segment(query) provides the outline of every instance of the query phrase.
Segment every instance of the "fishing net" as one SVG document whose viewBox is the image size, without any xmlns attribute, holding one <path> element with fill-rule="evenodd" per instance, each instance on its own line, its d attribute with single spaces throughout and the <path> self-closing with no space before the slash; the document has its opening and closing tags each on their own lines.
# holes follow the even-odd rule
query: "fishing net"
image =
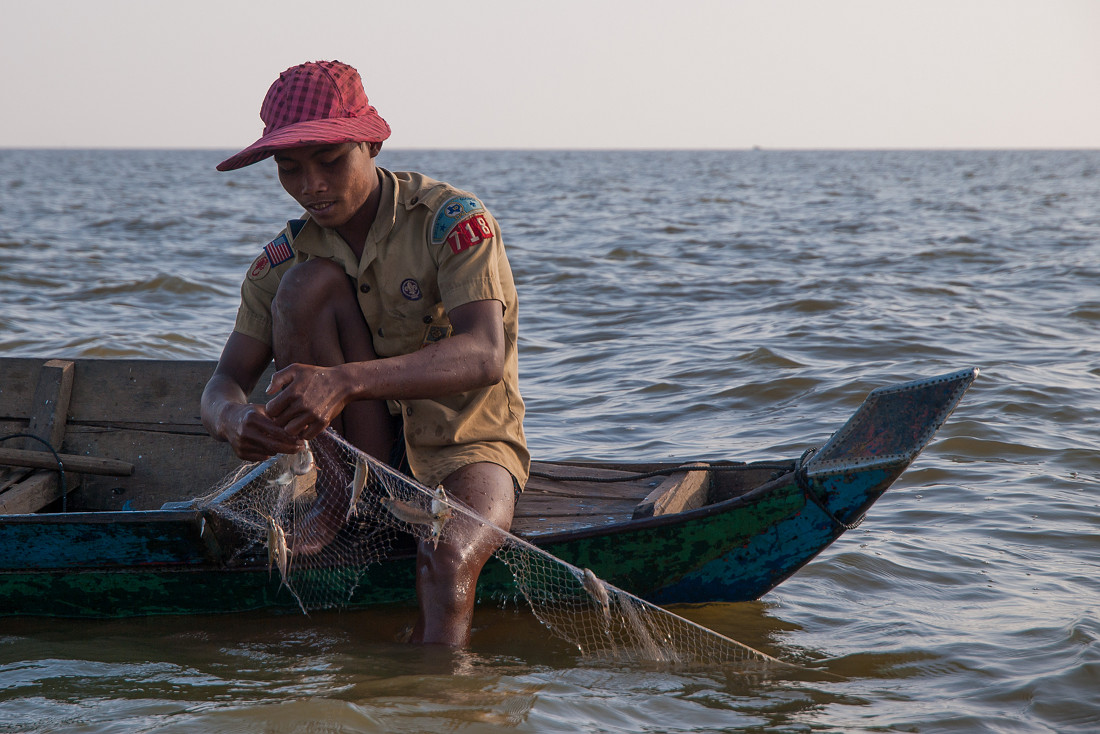
<svg viewBox="0 0 1100 734">
<path fill-rule="evenodd" d="M 245 466 L 195 505 L 234 534 L 227 565 L 266 565 L 273 584 L 278 577 L 278 594 L 289 594 L 303 611 L 369 604 L 373 600 L 414 597 L 416 544 L 446 542 L 457 534 L 485 528 L 497 536 L 497 550 L 481 574 L 479 594 L 502 603 L 520 599 L 550 632 L 575 646 L 582 655 L 603 659 L 682 665 L 736 664 L 740 669 L 759 671 L 790 665 L 634 596 L 486 521 L 439 488 L 431 489 L 356 449 L 330 430 L 310 442 L 309 451 Z"/>
</svg>

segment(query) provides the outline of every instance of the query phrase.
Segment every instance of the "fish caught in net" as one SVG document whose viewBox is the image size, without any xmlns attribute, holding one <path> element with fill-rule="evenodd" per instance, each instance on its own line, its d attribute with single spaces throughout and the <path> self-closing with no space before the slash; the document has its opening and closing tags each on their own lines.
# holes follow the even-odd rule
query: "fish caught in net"
<svg viewBox="0 0 1100 734">
<path fill-rule="evenodd" d="M 284 455 L 243 467 L 195 505 L 233 530 L 235 538 L 230 564 L 258 557 L 280 578 L 279 593 L 291 594 L 303 612 L 406 597 L 415 599 L 415 558 L 417 543 L 440 543 L 485 527 L 498 536 L 495 569 L 491 560 L 481 575 L 496 578 L 494 595 L 501 601 L 520 598 L 551 633 L 573 645 L 584 655 L 602 659 L 679 664 L 734 664 L 760 671 L 776 667 L 795 667 L 643 600 L 598 578 L 592 571 L 571 564 L 488 522 L 452 497 L 441 487 L 429 488 L 355 448 L 330 430 L 313 439 L 298 455 Z"/>
</svg>

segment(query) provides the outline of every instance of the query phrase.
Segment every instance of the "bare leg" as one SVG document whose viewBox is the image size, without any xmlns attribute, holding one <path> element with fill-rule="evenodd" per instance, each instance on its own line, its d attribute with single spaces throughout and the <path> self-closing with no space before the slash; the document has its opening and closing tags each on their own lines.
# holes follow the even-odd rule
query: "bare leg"
<svg viewBox="0 0 1100 734">
<path fill-rule="evenodd" d="M 296 265 L 283 277 L 272 305 L 274 348 L 274 356 L 277 369 L 296 363 L 325 366 L 375 359 L 369 328 L 362 316 L 352 282 L 341 266 L 329 260 L 315 259 Z M 318 552 L 328 544 L 343 525 L 348 499 L 346 483 L 340 480 L 345 474 L 334 464 L 335 458 L 319 453 L 316 458 L 327 476 L 338 480 L 318 483 L 318 498 L 311 512 L 299 522 L 294 532 L 294 551 L 305 554 Z M 359 448 L 386 463 L 395 438 L 394 424 L 384 400 L 351 402 L 331 426 Z"/>
<path fill-rule="evenodd" d="M 284 275 L 272 305 L 275 365 L 278 369 L 294 363 L 329 366 L 376 359 L 369 328 L 362 316 L 352 282 L 340 265 L 326 259 L 315 259 L 295 266 Z M 332 426 L 353 444 L 382 461 L 388 461 L 395 434 L 385 401 L 356 401 L 348 406 Z"/>
<path fill-rule="evenodd" d="M 430 541 L 421 542 L 418 549 L 417 570 L 417 587 L 420 615 L 411 638 L 415 642 L 462 646 L 468 643 L 476 595 L 476 582 L 485 563 L 500 544 L 500 535 L 494 530 L 456 515 L 450 522 L 453 526 L 435 548 Z M 451 474 L 443 483 L 449 496 L 460 500 L 480 515 L 502 529 L 510 529 L 515 498 L 511 473 L 495 463 L 482 462 L 465 466 Z"/>
</svg>

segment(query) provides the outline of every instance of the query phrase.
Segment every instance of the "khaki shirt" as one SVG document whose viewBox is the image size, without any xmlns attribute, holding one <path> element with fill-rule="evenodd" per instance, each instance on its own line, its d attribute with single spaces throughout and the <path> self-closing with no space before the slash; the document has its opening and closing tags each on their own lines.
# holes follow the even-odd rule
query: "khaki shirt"
<svg viewBox="0 0 1100 734">
<path fill-rule="evenodd" d="M 527 479 L 530 461 L 523 430 L 524 405 L 518 389 L 517 324 L 517 294 L 497 222 L 474 196 L 416 173 L 392 172 L 379 168 L 382 184 L 381 204 L 359 260 L 338 234 L 308 219 L 292 221 L 253 263 L 242 287 L 242 299 L 234 330 L 272 345 L 271 303 L 284 273 L 295 264 L 317 257 L 339 262 L 356 284 L 360 308 L 373 336 L 373 347 L 380 358 L 408 354 L 451 335 L 452 330 L 447 313 L 455 307 L 478 300 L 498 300 L 504 304 L 505 363 L 503 380 L 496 385 L 446 397 L 427 400 L 391 401 L 391 409 L 402 412 L 409 464 L 416 478 L 431 488 L 461 466 L 482 461 L 497 463 L 509 471 L 523 487 Z"/>
</svg>

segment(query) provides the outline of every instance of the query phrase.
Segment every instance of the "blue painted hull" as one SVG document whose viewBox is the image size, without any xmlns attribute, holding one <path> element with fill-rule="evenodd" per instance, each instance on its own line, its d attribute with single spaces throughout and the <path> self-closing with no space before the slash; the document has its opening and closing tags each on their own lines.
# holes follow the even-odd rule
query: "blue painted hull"
<svg viewBox="0 0 1100 734">
<path fill-rule="evenodd" d="M 590 569 L 607 582 L 661 604 L 755 600 L 793 574 L 858 521 L 913 460 L 950 413 L 977 373 L 975 369 L 874 391 L 855 415 L 814 455 L 790 462 L 787 474 L 733 497 L 690 511 L 542 536 L 535 542 L 574 566 Z M 298 605 L 270 571 L 263 549 L 230 553 L 234 533 L 209 512 L 183 508 L 154 511 L 43 514 L 0 517 L 0 615 L 91 617 L 232 612 L 271 607 L 296 609 Z M 347 607 L 411 602 L 413 597 L 416 558 L 411 547 L 369 567 Z M 479 583 L 480 598 L 515 597 L 512 577 L 503 562 L 487 564 Z"/>
</svg>

